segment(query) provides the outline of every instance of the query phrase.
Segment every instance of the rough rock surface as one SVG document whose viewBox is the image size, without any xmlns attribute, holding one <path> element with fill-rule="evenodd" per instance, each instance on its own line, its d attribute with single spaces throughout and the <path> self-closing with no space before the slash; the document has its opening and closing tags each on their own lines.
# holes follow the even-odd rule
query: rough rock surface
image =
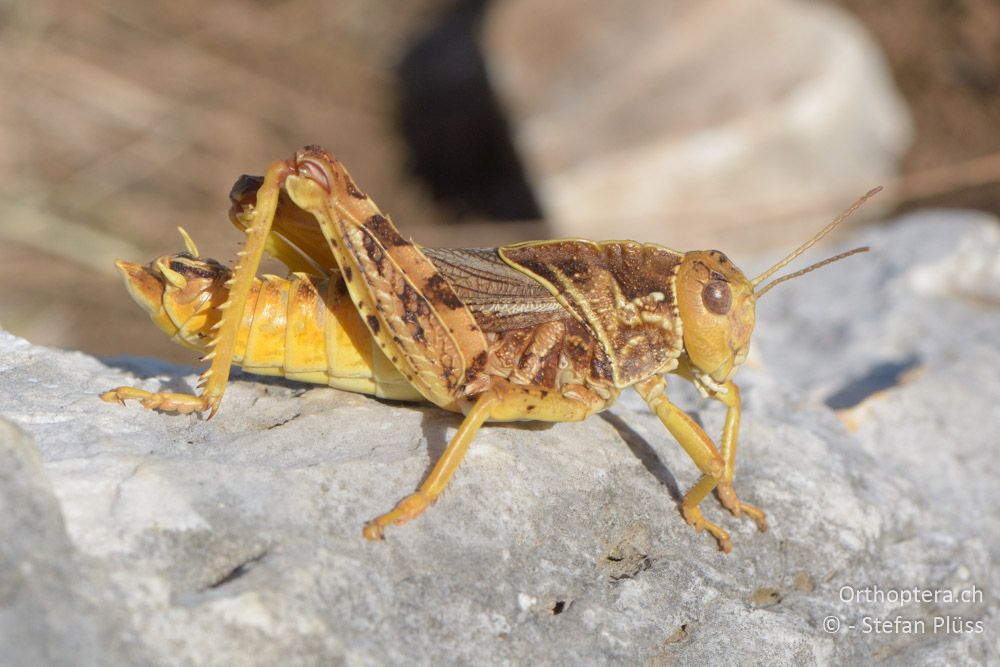
<svg viewBox="0 0 1000 667">
<path fill-rule="evenodd" d="M 696 478 L 694 467 L 631 392 L 608 415 L 573 424 L 485 427 L 450 490 L 426 515 L 373 544 L 361 539 L 361 524 L 414 488 L 457 424 L 455 416 L 427 407 L 384 403 L 362 396 L 237 375 L 216 418 L 169 416 L 101 403 L 96 394 L 121 383 L 188 389 L 194 375 L 149 361 L 95 359 L 78 353 L 45 349 L 0 332 L 0 660 L 4 665 L 657 664 L 1000 664 L 1000 441 L 1000 276 L 1000 235 L 996 221 L 975 213 L 922 213 L 860 235 L 876 250 L 774 290 L 759 304 L 754 356 L 737 376 L 746 397 L 736 491 L 769 511 L 771 532 L 759 535 L 749 521 L 730 518 L 710 497 L 705 513 L 731 530 L 735 549 L 727 556 L 680 519 L 676 499 Z M 973 601 L 900 603 L 879 599 L 878 590 L 979 591 Z M 723 413 L 674 381 L 675 395 L 717 434 Z M 923 620 L 924 631 L 865 633 L 864 617 Z M 967 623 L 934 632 L 934 618 Z"/>
<path fill-rule="evenodd" d="M 831 202 L 835 207 L 893 176 L 909 141 L 910 119 L 876 44 L 849 14 L 820 2 L 715 0 L 697 2 L 629 0 L 625 2 L 504 0 L 493 4 L 484 29 L 485 53 L 492 82 L 509 113 L 512 130 L 540 204 L 559 235 L 601 239 L 613 228 L 618 238 L 641 238 L 695 249 L 726 230 L 732 247 L 769 247 L 793 226 L 810 231 L 817 221 L 799 210 L 826 219 L 822 207 Z"/>
</svg>

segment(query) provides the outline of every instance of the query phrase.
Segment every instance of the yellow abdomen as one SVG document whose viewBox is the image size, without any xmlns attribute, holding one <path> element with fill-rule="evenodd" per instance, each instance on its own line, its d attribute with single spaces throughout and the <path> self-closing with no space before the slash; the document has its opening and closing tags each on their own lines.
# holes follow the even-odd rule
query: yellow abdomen
<svg viewBox="0 0 1000 667">
<path fill-rule="evenodd" d="M 339 279 L 323 280 L 303 274 L 294 274 L 288 279 L 271 276 L 256 279 L 246 305 L 236 341 L 233 363 L 249 373 L 270 375 L 398 400 L 424 400 L 421 396 L 385 356 L 373 340 Z"/>
</svg>

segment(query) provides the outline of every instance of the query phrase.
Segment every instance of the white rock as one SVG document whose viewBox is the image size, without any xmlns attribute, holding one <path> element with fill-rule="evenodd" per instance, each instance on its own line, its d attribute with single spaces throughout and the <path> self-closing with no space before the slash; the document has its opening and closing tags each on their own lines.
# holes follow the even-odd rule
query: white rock
<svg viewBox="0 0 1000 667">
<path fill-rule="evenodd" d="M 0 332 L 0 652 L 5 664 L 85 665 L 574 664 L 866 664 L 872 655 L 892 653 L 893 664 L 988 664 L 1000 632 L 1000 507 L 996 482 L 999 477 L 1000 316 L 993 302 L 917 290 L 912 275 L 948 270 L 950 256 L 981 261 L 967 245 L 997 221 L 970 214 L 928 212 L 854 238 L 878 251 L 781 286 L 760 303 L 755 341 L 763 367 L 743 367 L 737 375 L 745 400 L 735 489 L 768 511 L 772 529 L 764 535 L 707 499 L 704 513 L 731 531 L 735 549 L 728 555 L 682 522 L 677 497 L 699 477 L 687 457 L 635 397 L 620 401 L 610 417 L 548 427 L 496 425 L 481 430 L 449 491 L 423 516 L 372 544 L 361 539 L 361 525 L 415 487 L 458 420 L 434 409 L 236 374 L 216 419 L 170 416 L 100 402 L 99 392 L 125 382 L 180 388 L 194 384 L 193 373 L 147 361 L 102 363 L 83 354 L 40 348 Z M 981 590 L 982 599 L 966 603 L 906 605 L 841 598 L 841 588 Z M 926 621 L 948 614 L 983 623 L 981 632 L 864 635 L 861 620 L 898 616 Z M 674 380 L 671 393 L 717 435 L 723 412 Z M 918 371 L 880 385 L 879 366 L 913 359 Z M 843 623 L 835 635 L 823 631 L 827 616 Z M 840 419 L 827 405 L 840 400 Z"/>
</svg>

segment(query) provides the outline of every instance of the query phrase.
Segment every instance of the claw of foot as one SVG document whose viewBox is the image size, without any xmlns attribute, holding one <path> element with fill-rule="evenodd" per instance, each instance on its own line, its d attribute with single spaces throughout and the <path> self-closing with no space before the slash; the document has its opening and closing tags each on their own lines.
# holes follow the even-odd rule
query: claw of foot
<svg viewBox="0 0 1000 667">
<path fill-rule="evenodd" d="M 731 485 L 727 485 L 720 484 L 716 489 L 720 502 L 726 508 L 736 517 L 741 517 L 744 513 L 755 522 L 760 532 L 767 532 L 768 528 L 765 512 L 754 506 L 738 499 Z"/>
<path fill-rule="evenodd" d="M 147 409 L 186 414 L 211 408 L 213 416 L 218 407 L 218 401 L 206 396 L 197 396 L 165 392 L 155 393 L 132 387 L 119 387 L 101 394 L 100 398 L 107 402 L 115 402 L 125 406 L 127 400 L 138 400 L 143 407 Z"/>
<path fill-rule="evenodd" d="M 367 523 L 363 529 L 363 535 L 368 541 L 380 540 L 384 539 L 384 528 L 389 525 L 401 525 L 411 520 L 423 512 L 433 502 L 421 491 L 417 491 L 401 500 L 392 511 L 379 516 Z"/>
<path fill-rule="evenodd" d="M 366 523 L 362 532 L 364 538 L 369 541 L 384 540 L 384 527 L 373 521 Z"/>
<path fill-rule="evenodd" d="M 686 521 L 696 529 L 699 533 L 706 529 L 716 540 L 719 547 L 723 552 L 728 553 L 732 551 L 732 543 L 727 531 L 716 524 L 705 519 L 700 510 L 696 507 L 682 507 L 682 513 Z"/>
</svg>

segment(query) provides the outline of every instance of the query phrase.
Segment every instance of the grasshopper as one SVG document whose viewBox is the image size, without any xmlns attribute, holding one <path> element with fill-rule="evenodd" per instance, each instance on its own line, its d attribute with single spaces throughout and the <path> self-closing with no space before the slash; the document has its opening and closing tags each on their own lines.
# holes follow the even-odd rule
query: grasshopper
<svg viewBox="0 0 1000 667">
<path fill-rule="evenodd" d="M 230 219 L 247 237 L 233 269 L 199 255 L 196 245 L 182 229 L 187 252 L 163 256 L 144 266 L 118 260 L 130 294 L 173 339 L 203 353 L 210 366 L 202 373 L 197 396 L 121 387 L 102 394 L 106 401 L 139 400 L 145 408 L 184 413 L 218 410 L 233 363 L 249 372 L 275 375 L 391 399 L 427 401 L 465 416 L 457 432 L 419 489 L 364 526 L 363 537 L 381 540 L 386 526 L 405 523 L 424 512 L 444 490 L 484 421 L 576 421 L 610 407 L 625 388 L 634 387 L 702 473 L 681 501 L 682 517 L 698 531 L 708 531 L 726 553 L 732 549 L 728 532 L 703 516 L 699 504 L 714 489 L 723 506 L 736 516 L 746 515 L 766 532 L 765 512 L 739 499 L 732 488 L 741 408 L 740 391 L 731 376 L 747 357 L 758 298 L 777 284 L 867 248 L 855 249 L 759 286 L 818 241 L 879 189 L 869 192 L 813 238 L 751 281 L 719 250 L 680 252 L 653 244 L 628 241 L 549 240 L 478 249 L 428 249 L 404 238 L 333 156 L 318 146 L 307 146 L 290 159 L 275 162 L 263 177 L 243 176 L 232 189 Z M 698 424 L 667 397 L 664 375 L 679 375 L 727 409 L 719 447 Z M 275 256 L 291 269 L 288 278 L 256 275 L 264 252 Z"/>
</svg>

